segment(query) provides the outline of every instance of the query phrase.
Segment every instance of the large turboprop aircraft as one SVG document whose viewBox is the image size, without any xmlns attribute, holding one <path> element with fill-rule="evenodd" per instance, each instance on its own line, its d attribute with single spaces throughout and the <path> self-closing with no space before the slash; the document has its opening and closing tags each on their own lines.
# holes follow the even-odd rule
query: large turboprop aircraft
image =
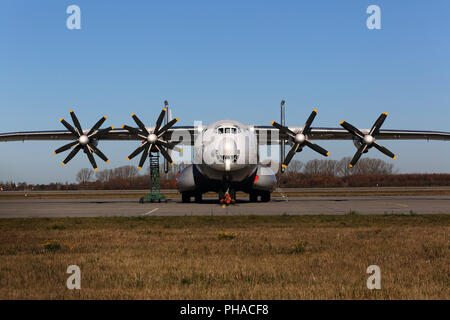
<svg viewBox="0 0 450 320">
<path fill-rule="evenodd" d="M 74 140 L 54 151 L 55 154 L 71 150 L 62 164 L 67 164 L 81 149 L 86 154 L 93 168 L 98 170 L 93 154 L 108 163 L 108 159 L 97 147 L 100 140 L 135 140 L 141 143 L 126 159 L 130 160 L 141 154 L 138 167 L 142 168 L 150 152 L 160 152 L 165 159 L 165 172 L 169 164 L 173 164 L 170 153 L 174 151 L 182 152 L 181 146 L 193 146 L 194 155 L 192 163 L 177 174 L 177 186 L 182 195 L 182 202 L 189 202 L 193 196 L 196 202 L 200 202 L 204 193 L 211 191 L 219 193 L 219 201 L 229 203 L 235 201 L 237 191 L 247 192 L 252 202 L 260 200 L 264 202 L 270 201 L 270 194 L 277 186 L 276 172 L 279 168 L 283 172 L 296 153 L 300 152 L 306 147 L 310 148 L 323 156 L 329 156 L 329 151 L 311 141 L 314 140 L 352 140 L 357 150 L 349 164 L 353 168 L 363 154 L 374 148 L 391 158 L 396 158 L 395 154 L 380 144 L 379 140 L 450 140 L 450 132 L 380 129 L 388 114 L 383 112 L 370 129 L 359 129 L 345 121 L 340 122 L 341 128 L 331 128 L 311 127 L 318 110 L 313 110 L 303 126 L 286 126 L 284 116 L 284 100 L 281 104 L 281 123 L 271 122 L 271 126 L 259 126 L 247 125 L 231 120 L 221 120 L 206 126 L 174 126 L 178 119 L 170 119 L 167 101 L 158 118 L 154 127 L 148 127 L 134 114 L 130 115 L 138 127 L 126 125 L 116 129 L 112 127 L 101 128 L 107 117 L 103 117 L 89 130 L 82 129 L 78 119 L 72 109 L 70 113 L 74 127 L 63 119 L 59 120 L 67 130 L 61 131 L 39 131 L 6 133 L 0 134 L 0 141 L 49 140 Z M 274 166 L 269 162 L 259 160 L 259 145 L 275 145 L 280 145 L 280 167 Z M 285 157 L 285 143 L 292 147 Z"/>
</svg>

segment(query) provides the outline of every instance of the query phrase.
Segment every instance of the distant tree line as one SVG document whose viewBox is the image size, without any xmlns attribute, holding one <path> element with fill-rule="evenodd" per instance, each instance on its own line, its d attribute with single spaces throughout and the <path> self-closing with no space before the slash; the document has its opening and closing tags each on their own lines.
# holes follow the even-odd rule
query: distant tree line
<svg viewBox="0 0 450 320">
<path fill-rule="evenodd" d="M 350 156 L 339 160 L 317 159 L 308 161 L 304 163 L 297 160 L 292 160 L 284 174 L 279 173 L 277 174 L 280 187 L 346 187 L 405 186 L 450 186 L 450 174 L 398 174 L 393 165 L 380 159 L 366 158 L 360 159 L 355 167 L 351 168 L 348 165 L 351 160 Z"/>
<path fill-rule="evenodd" d="M 450 174 L 398 174 L 393 165 L 380 159 L 362 158 L 354 168 L 349 168 L 348 164 L 351 159 L 346 157 L 340 160 L 317 159 L 304 162 L 292 160 L 285 173 L 277 173 L 279 187 L 358 187 L 391 186 L 450 186 Z M 133 189 L 148 189 L 150 182 L 149 165 L 143 173 L 134 166 L 122 166 L 117 168 L 100 170 L 96 172 L 89 168 L 81 169 L 76 176 L 77 183 L 55 183 L 30 185 L 25 182 L 17 183 L 11 181 L 4 183 L 0 182 L 0 190 L 8 191 L 39 190 L 59 190 L 102 189 L 108 190 Z M 161 165 L 160 184 L 162 189 L 169 189 L 176 188 L 175 182 L 177 173 L 188 165 L 182 163 L 171 166 L 168 174 L 163 173 Z"/>
</svg>

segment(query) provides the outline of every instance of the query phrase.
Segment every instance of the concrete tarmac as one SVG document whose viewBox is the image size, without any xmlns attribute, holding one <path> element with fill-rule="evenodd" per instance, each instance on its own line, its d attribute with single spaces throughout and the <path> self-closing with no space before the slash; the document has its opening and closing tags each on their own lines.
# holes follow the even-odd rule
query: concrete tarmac
<svg viewBox="0 0 450 320">
<path fill-rule="evenodd" d="M 0 199 L 0 218 L 66 217 L 128 216 L 147 216 L 234 215 L 277 215 L 286 214 L 293 215 L 316 214 L 346 214 L 353 211 L 359 214 L 450 214 L 450 196 L 425 196 L 363 196 L 351 197 L 329 196 L 299 197 L 272 197 L 271 203 L 250 203 L 245 198 L 239 199 L 235 205 L 225 206 L 217 204 L 217 198 L 205 199 L 203 203 L 181 203 L 180 199 L 170 200 L 166 203 L 150 203 L 140 204 L 137 199 L 111 198 L 71 199 Z"/>
</svg>

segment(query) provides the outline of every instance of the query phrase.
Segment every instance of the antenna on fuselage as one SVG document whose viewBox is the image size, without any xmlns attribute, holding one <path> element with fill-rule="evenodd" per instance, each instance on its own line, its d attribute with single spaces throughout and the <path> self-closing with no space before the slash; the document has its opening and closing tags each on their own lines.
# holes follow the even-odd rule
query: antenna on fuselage
<svg viewBox="0 0 450 320">
<path fill-rule="evenodd" d="M 280 169 L 283 174 L 285 170 L 285 168 L 281 165 L 284 163 L 285 157 L 285 141 L 284 139 L 280 139 Z M 284 126 L 285 126 L 285 100 L 282 100 L 281 103 L 281 125 Z"/>
</svg>

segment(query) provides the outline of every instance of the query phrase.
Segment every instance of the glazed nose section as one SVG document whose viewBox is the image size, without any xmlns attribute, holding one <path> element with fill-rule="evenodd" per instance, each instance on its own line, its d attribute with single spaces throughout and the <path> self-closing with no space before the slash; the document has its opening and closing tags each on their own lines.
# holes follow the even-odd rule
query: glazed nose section
<svg viewBox="0 0 450 320">
<path fill-rule="evenodd" d="M 238 153 L 236 144 L 234 140 L 225 138 L 226 139 L 223 139 L 219 145 L 218 152 L 221 157 L 222 157 L 225 167 L 225 171 L 230 171 L 231 169 L 231 165 L 234 161 L 235 155 L 236 157 Z"/>
<path fill-rule="evenodd" d="M 223 139 L 220 144 L 219 147 L 219 153 L 224 156 L 233 156 L 237 154 L 237 147 L 235 142 L 231 139 Z"/>
</svg>

